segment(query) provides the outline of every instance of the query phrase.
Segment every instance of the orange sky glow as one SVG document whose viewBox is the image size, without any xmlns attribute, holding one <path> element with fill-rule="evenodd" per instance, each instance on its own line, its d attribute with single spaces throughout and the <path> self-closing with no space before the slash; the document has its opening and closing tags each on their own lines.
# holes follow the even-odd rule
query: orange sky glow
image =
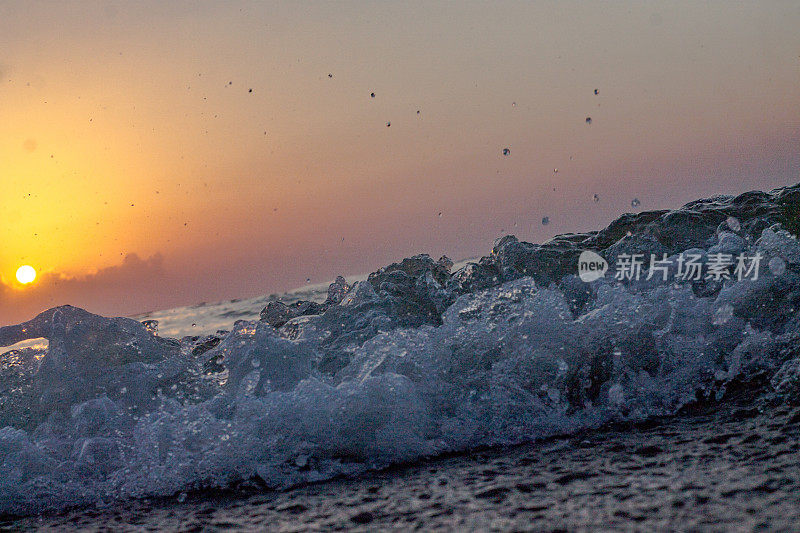
<svg viewBox="0 0 800 533">
<path fill-rule="evenodd" d="M 101 2 L 0 2 L 0 325 L 23 320 L 52 305 L 69 303 L 107 314 L 129 314 L 183 304 L 258 295 L 371 270 L 417 252 L 461 258 L 488 253 L 494 239 L 508 232 L 537 243 L 561 232 L 599 229 L 641 199 L 641 209 L 669 208 L 704 195 L 771 188 L 800 182 L 800 5 L 795 2 L 691 2 L 587 4 L 582 2 L 433 3 Z M 40 276 L 25 288 L 14 280 L 18 266 L 32 264 Z"/>
</svg>

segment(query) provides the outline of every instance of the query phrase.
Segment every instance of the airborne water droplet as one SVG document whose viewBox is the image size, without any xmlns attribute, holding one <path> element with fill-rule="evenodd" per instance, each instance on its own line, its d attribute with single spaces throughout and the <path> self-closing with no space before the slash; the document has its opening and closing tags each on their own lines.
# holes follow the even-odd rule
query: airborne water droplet
<svg viewBox="0 0 800 533">
<path fill-rule="evenodd" d="M 545 226 L 549 224 L 550 220 L 548 216 L 546 216 L 542 218 L 542 225 L 546 225 Z"/>
<path fill-rule="evenodd" d="M 505 157 L 506 156 L 510 155 L 510 149 L 508 148 L 503 148 L 502 153 Z"/>
<path fill-rule="evenodd" d="M 786 264 L 784 260 L 780 257 L 774 257 L 769 261 L 768 265 L 770 272 L 775 276 L 779 276 L 783 275 L 786 271 Z"/>
<path fill-rule="evenodd" d="M 634 208 L 639 207 L 641 203 L 639 199 L 638 198 L 634 198 L 631 202 L 631 206 Z"/>
<path fill-rule="evenodd" d="M 598 194 L 594 194 L 593 196 L 593 200 L 595 203 L 599 202 L 599 198 L 600 199 Z"/>
<path fill-rule="evenodd" d="M 587 116 L 585 120 L 586 124 L 591 124 L 592 122 L 592 118 Z"/>
</svg>

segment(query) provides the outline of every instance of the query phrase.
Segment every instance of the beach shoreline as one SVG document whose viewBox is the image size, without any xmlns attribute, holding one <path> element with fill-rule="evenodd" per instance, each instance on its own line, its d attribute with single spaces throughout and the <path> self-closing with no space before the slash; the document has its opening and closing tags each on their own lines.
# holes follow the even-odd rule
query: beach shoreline
<svg viewBox="0 0 800 533">
<path fill-rule="evenodd" d="M 335 530 L 358 528 L 405 530 L 610 530 L 789 530 L 800 521 L 800 411 L 784 405 L 761 410 L 757 401 L 739 399 L 699 408 L 672 417 L 655 419 L 636 424 L 617 424 L 601 429 L 517 446 L 477 450 L 394 467 L 353 478 L 342 478 L 283 491 L 199 491 L 170 498 L 126 501 L 105 509 L 84 509 L 56 515 L 6 520 L 2 526 L 19 530 L 106 529 L 135 531 L 160 529 L 188 531 L 267 528 L 278 531 Z"/>
</svg>

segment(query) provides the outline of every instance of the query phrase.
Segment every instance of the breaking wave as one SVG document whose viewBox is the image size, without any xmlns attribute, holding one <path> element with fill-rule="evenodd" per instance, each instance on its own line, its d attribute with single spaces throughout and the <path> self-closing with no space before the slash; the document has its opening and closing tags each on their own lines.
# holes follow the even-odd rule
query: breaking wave
<svg viewBox="0 0 800 533">
<path fill-rule="evenodd" d="M 8 346 L 27 339 L 46 338 L 48 347 L 14 349 L 0 358 L 0 514 L 28 514 L 84 505 L 107 504 L 123 498 L 171 495 L 182 491 L 252 482 L 275 488 L 358 473 L 396 463 L 479 446 L 506 445 L 598 427 L 606 423 L 673 414 L 697 400 L 720 400 L 732 385 L 761 388 L 790 402 L 800 399 L 800 248 L 796 236 L 800 219 L 800 185 L 779 190 L 700 200 L 675 210 L 624 215 L 600 232 L 559 236 L 541 245 L 520 242 L 511 235 L 498 240 L 490 255 L 453 272 L 451 261 L 420 255 L 386 267 L 351 285 L 341 277 L 330 286 L 325 301 L 269 302 L 258 320 L 236 322 L 231 331 L 177 340 L 158 336 L 156 322 L 102 317 L 68 306 L 50 309 L 27 323 L 0 328 L 0 345 Z M 665 257 L 675 265 L 682 254 L 692 254 L 706 268 L 719 253 L 763 257 L 759 276 L 738 277 L 732 264 L 719 279 L 680 279 L 672 269 L 667 280 L 649 275 L 646 260 L 640 279 L 617 279 L 612 270 L 590 283 L 578 279 L 578 257 L 583 250 L 592 250 L 612 264 L 635 253 Z"/>
</svg>

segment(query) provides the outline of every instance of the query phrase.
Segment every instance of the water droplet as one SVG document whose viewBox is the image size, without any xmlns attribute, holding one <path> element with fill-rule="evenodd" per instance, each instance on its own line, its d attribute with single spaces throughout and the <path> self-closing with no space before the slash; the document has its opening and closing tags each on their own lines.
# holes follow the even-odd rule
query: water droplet
<svg viewBox="0 0 800 533">
<path fill-rule="evenodd" d="M 328 77 L 331 78 L 333 77 L 332 73 L 328 73 Z"/>
<path fill-rule="evenodd" d="M 550 220 L 548 216 L 544 216 L 542 219 L 542 225 L 546 225 L 545 226 L 549 224 Z"/>
<path fill-rule="evenodd" d="M 592 118 L 587 116 L 585 120 L 586 124 L 591 124 L 592 122 Z"/>
<path fill-rule="evenodd" d="M 391 122 L 387 122 L 386 125 L 388 127 L 392 126 L 391 125 Z"/>
<path fill-rule="evenodd" d="M 732 319 L 734 315 L 734 309 L 732 305 L 728 304 L 723 304 L 715 311 L 713 325 L 724 325 Z"/>
<path fill-rule="evenodd" d="M 416 113 L 418 115 L 420 115 L 420 110 L 417 110 Z"/>
<path fill-rule="evenodd" d="M 609 402 L 616 407 L 620 407 L 624 404 L 625 400 L 624 389 L 622 385 L 617 382 L 608 389 Z"/>
<path fill-rule="evenodd" d="M 778 276 L 783 275 L 786 271 L 786 264 L 784 260 L 780 257 L 774 257 L 769 261 L 768 266 L 770 271 L 774 276 Z"/>
<path fill-rule="evenodd" d="M 516 107 L 516 102 L 512 102 L 512 107 Z"/>
<path fill-rule="evenodd" d="M 180 503 L 184 503 L 185 502 L 187 498 L 187 494 L 185 492 L 181 492 L 177 497 L 177 501 Z"/>
<path fill-rule="evenodd" d="M 193 327 L 196 327 L 196 323 L 192 323 L 191 326 L 191 327 L 195 328 Z"/>
<path fill-rule="evenodd" d="M 253 90 L 251 87 L 248 91 L 248 93 L 252 93 L 253 91 Z"/>
<path fill-rule="evenodd" d="M 442 212 L 438 212 L 438 217 L 442 218 L 440 217 L 442 217 Z"/>
<path fill-rule="evenodd" d="M 556 173 L 558 173 L 558 168 L 554 168 L 553 172 Z"/>
<path fill-rule="evenodd" d="M 502 153 L 505 157 L 506 156 L 510 155 L 511 152 L 509 148 L 503 148 Z"/>
<path fill-rule="evenodd" d="M 375 98 L 375 93 L 373 92 L 371 92 L 370 95 L 371 98 Z"/>
<path fill-rule="evenodd" d="M 594 95 L 598 95 L 599 94 L 599 90 L 598 89 L 594 89 Z"/>
<path fill-rule="evenodd" d="M 731 230 L 735 232 L 737 232 L 741 230 L 741 225 L 739 221 L 739 220 L 734 217 L 729 217 L 726 219 L 726 223 Z"/>
<path fill-rule="evenodd" d="M 600 197 L 599 196 L 598 194 L 593 194 L 593 200 L 595 203 L 599 202 Z"/>
<path fill-rule="evenodd" d="M 307 283 L 310 283 L 311 281 L 310 277 L 309 279 L 308 277 L 306 280 Z"/>
<path fill-rule="evenodd" d="M 641 204 L 640 200 L 638 198 L 634 198 L 631 202 L 631 206 L 634 208 L 636 208 L 640 206 Z"/>
</svg>

